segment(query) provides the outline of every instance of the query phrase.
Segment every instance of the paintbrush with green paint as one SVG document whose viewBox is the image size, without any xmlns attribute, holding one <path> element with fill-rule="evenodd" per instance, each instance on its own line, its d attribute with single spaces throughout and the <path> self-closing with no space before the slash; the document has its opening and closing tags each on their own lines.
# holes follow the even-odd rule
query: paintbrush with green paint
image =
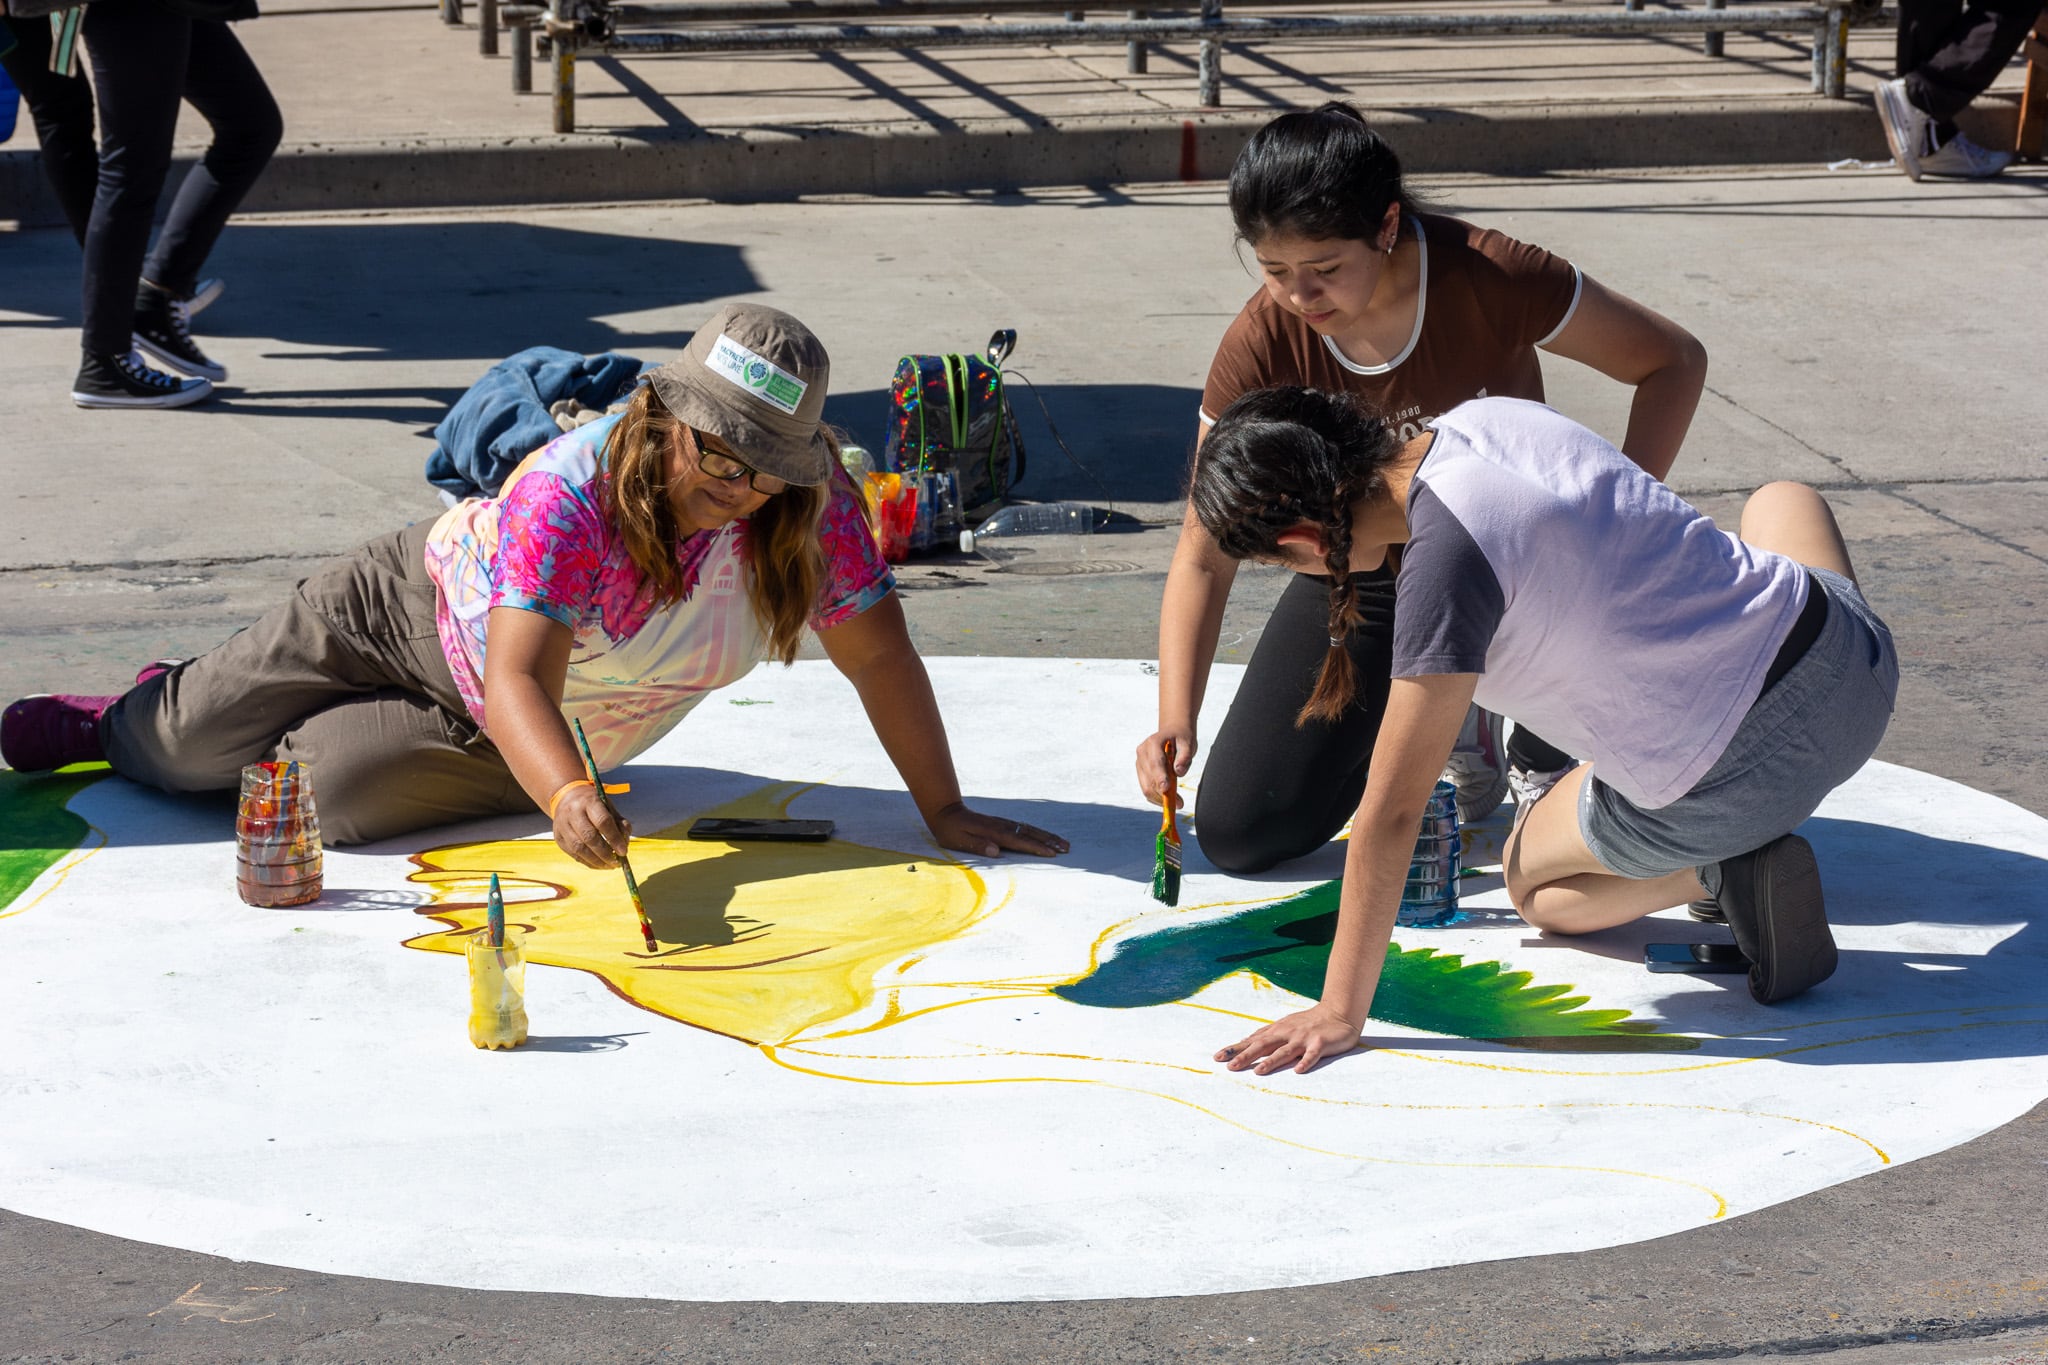
<svg viewBox="0 0 2048 1365">
<path fill-rule="evenodd" d="M 505 926 L 504 909 L 499 874 L 494 871 L 491 875 L 486 905 L 487 915 L 487 940 L 490 947 L 503 947 L 505 942 Z"/>
<path fill-rule="evenodd" d="M 1151 895 L 1168 906 L 1177 906 L 1182 874 L 1182 845 L 1176 818 L 1178 803 L 1175 764 L 1175 744 L 1170 738 L 1163 743 L 1165 782 L 1162 792 L 1163 822 L 1155 842 L 1155 863 L 1151 884 Z"/>
<path fill-rule="evenodd" d="M 658 943 L 643 903 L 639 889 L 627 855 L 622 850 L 618 855 L 621 869 L 646 947 L 651 952 L 658 951 Z M 579 719 L 572 719 L 572 726 L 588 775 L 607 811 L 618 821 L 619 816 L 598 768 Z"/>
</svg>

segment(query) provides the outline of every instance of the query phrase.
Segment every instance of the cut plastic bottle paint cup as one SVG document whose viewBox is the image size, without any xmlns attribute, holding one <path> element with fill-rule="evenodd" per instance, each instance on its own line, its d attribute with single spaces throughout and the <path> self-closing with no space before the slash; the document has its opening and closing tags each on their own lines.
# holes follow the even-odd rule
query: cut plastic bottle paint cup
<svg viewBox="0 0 2048 1365">
<path fill-rule="evenodd" d="M 870 473 L 867 477 L 869 495 L 874 511 L 875 533 L 878 545 L 887 563 L 901 563 L 909 557 L 917 517 L 918 485 L 896 473 Z"/>
<path fill-rule="evenodd" d="M 243 769 L 236 825 L 237 890 L 247 904 L 267 908 L 297 905 L 319 898 L 323 888 L 323 852 L 309 766 L 297 763 L 271 762 L 248 765 Z"/>
<path fill-rule="evenodd" d="M 509 1049 L 528 1039 L 528 1022 L 524 1004 L 524 930 L 507 927 L 502 946 L 491 946 L 481 931 L 465 942 L 470 994 L 469 1039 L 479 1049 Z"/>
<path fill-rule="evenodd" d="M 1436 786 L 1425 809 L 1397 915 L 1397 926 L 1428 928 L 1449 926 L 1463 918 L 1458 902 L 1462 842 L 1455 804 L 1455 786 L 1441 780 Z"/>
</svg>

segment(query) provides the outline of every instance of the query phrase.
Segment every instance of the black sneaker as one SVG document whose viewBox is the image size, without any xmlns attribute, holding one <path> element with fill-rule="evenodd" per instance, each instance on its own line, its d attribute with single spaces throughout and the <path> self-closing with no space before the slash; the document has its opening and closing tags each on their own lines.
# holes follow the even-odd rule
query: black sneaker
<svg viewBox="0 0 2048 1365">
<path fill-rule="evenodd" d="M 1753 961 L 1748 978 L 1751 994 L 1758 1002 L 1767 1004 L 1795 996 L 1827 979 L 1837 969 L 1838 952 L 1827 922 L 1821 884 L 1813 849 L 1803 838 L 1787 834 L 1754 851 L 1718 863 L 1718 887 L 1711 887 L 1739 947 Z"/>
<path fill-rule="evenodd" d="M 138 291 L 132 338 L 136 348 L 182 374 L 215 382 L 225 381 L 227 369 L 206 356 L 193 340 L 189 328 L 189 313 L 187 305 L 154 286 L 144 285 Z"/>
<path fill-rule="evenodd" d="M 123 355 L 85 354 L 70 397 L 82 408 L 177 408 L 202 401 L 212 396 L 212 384 L 203 379 L 182 379 L 151 368 L 133 352 Z"/>
<path fill-rule="evenodd" d="M 1727 920 L 1717 898 L 1710 896 L 1691 901 L 1687 907 L 1688 913 L 1693 920 L 1704 923 L 1725 924 Z"/>
</svg>

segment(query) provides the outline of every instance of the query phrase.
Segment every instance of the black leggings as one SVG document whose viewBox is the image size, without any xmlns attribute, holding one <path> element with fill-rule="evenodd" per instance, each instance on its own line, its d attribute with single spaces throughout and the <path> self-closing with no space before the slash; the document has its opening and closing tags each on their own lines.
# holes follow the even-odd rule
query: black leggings
<svg viewBox="0 0 2048 1365">
<path fill-rule="evenodd" d="M 1910 101 L 1945 126 L 1993 82 L 2011 59 L 2042 11 L 2042 0 L 1900 0 L 1896 58 L 1898 74 L 1905 79 Z"/>
<path fill-rule="evenodd" d="M 185 18 L 153 0 L 96 0 L 86 8 L 82 29 L 97 94 L 101 139 L 97 190 L 85 238 L 83 345 L 88 352 L 124 354 L 130 349 L 137 285 L 143 277 L 178 297 L 192 293 L 203 265 L 228 218 L 267 163 L 282 135 L 281 115 L 258 70 L 225 22 Z M 212 127 L 213 142 L 182 183 L 152 252 L 144 263 L 154 213 L 170 163 L 180 99 L 189 100 Z"/>
<path fill-rule="evenodd" d="M 1328 648 L 1330 578 L 1295 575 L 1275 607 L 1209 755 L 1197 795 L 1195 829 L 1203 853 L 1218 869 L 1239 874 L 1255 873 L 1314 851 L 1329 841 L 1355 811 L 1365 789 L 1371 752 L 1386 709 L 1390 683 L 1395 594 L 1393 572 L 1385 570 L 1351 576 L 1363 620 L 1346 641 L 1359 687 L 1341 719 L 1295 727 L 1294 718 L 1311 695 Z M 1518 727 L 1508 746 L 1512 764 L 1538 771 L 1551 771 L 1571 763 L 1571 758 Z"/>
<path fill-rule="evenodd" d="M 51 28 L 47 17 L 0 18 L 0 22 L 19 42 L 0 59 L 0 63 L 23 96 L 36 130 L 43 165 L 74 236 L 83 244 L 97 187 L 98 155 L 94 137 L 93 93 L 83 76 L 53 73 L 48 69 L 52 48 Z"/>
</svg>

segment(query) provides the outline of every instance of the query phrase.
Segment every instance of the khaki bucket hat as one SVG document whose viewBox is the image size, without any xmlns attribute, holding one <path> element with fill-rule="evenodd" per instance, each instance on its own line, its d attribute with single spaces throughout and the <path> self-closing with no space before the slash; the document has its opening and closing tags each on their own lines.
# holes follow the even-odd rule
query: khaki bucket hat
<svg viewBox="0 0 2048 1365">
<path fill-rule="evenodd" d="M 794 316 L 760 304 L 729 304 L 698 330 L 682 355 L 653 371 L 649 378 L 656 395 L 675 417 L 691 427 L 718 437 L 751 467 L 795 485 L 819 485 L 827 480 L 832 463 L 828 445 L 819 430 L 829 379 L 829 356 L 819 339 Z"/>
</svg>

